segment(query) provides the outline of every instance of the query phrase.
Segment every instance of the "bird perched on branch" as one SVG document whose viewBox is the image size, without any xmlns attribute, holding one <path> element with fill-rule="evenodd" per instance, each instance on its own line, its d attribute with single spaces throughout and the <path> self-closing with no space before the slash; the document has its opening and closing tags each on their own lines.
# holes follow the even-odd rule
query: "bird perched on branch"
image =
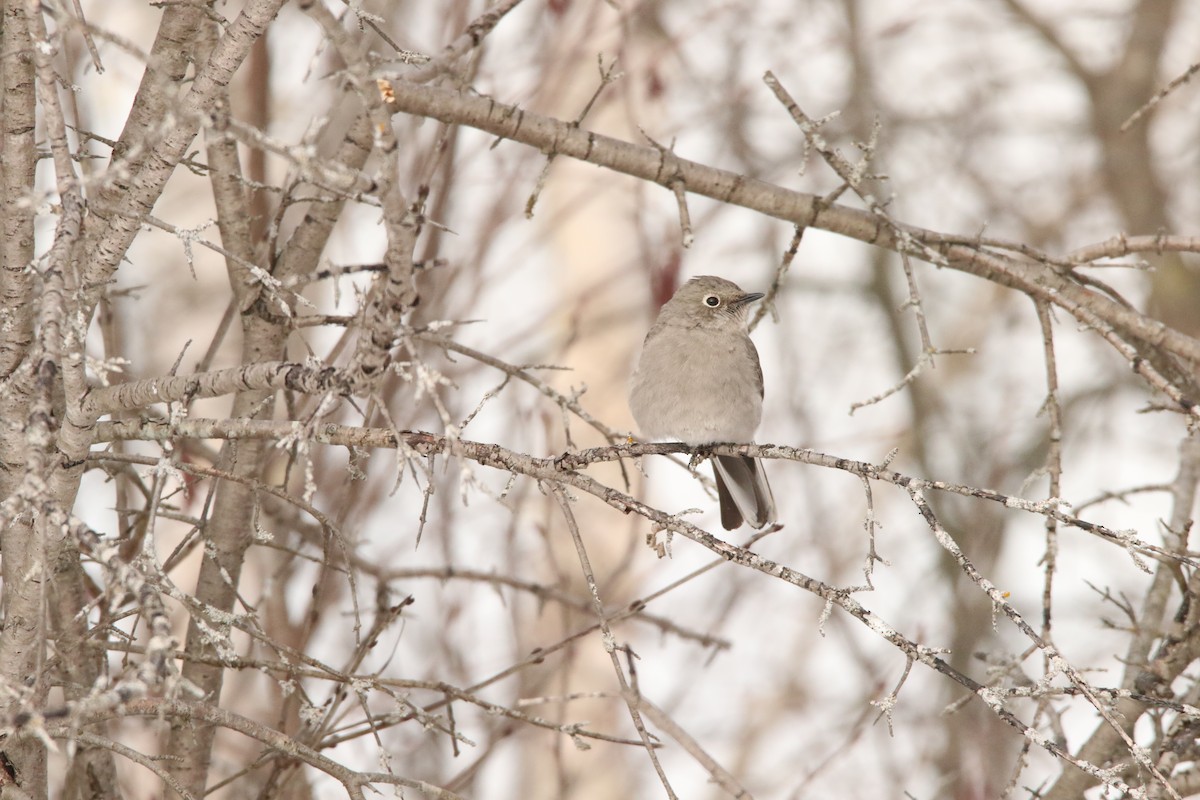
<svg viewBox="0 0 1200 800">
<path fill-rule="evenodd" d="M 686 282 L 663 307 L 648 333 L 631 383 L 630 407 L 643 436 L 656 439 L 673 438 L 690 445 L 751 442 L 762 417 L 763 379 L 758 353 L 747 332 L 747 306 L 764 295 L 745 292 L 732 282 L 715 276 L 700 276 Z M 733 530 L 745 522 L 758 529 L 775 521 L 775 503 L 762 464 L 753 457 L 718 455 L 713 460 L 723 528 Z"/>
</svg>

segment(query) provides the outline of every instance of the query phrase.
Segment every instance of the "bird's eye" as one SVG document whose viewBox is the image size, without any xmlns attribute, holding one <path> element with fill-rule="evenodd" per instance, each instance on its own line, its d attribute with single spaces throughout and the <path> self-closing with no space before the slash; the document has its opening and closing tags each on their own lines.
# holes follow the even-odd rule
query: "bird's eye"
<svg viewBox="0 0 1200 800">
<path fill-rule="evenodd" d="M 709 295 L 705 297 L 704 301 L 706 305 L 712 308 L 715 308 L 720 305 L 721 301 L 717 295 Z"/>
</svg>

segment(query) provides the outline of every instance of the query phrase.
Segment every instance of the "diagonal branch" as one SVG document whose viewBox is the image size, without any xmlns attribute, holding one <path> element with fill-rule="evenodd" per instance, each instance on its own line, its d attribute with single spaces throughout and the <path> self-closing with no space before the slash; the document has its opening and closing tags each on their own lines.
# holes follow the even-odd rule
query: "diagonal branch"
<svg viewBox="0 0 1200 800">
<path fill-rule="evenodd" d="M 691 161 L 664 150 L 615 139 L 473 93 L 397 81 L 393 86 L 392 110 L 469 126 L 540 149 L 544 153 L 565 155 L 673 189 L 674 182 L 682 181 L 687 191 L 802 226 L 820 228 L 870 244 L 928 259 L 930 251 L 945 260 L 943 265 L 990 280 L 1067 310 L 1085 324 L 1109 326 L 1117 337 L 1128 336 L 1165 349 L 1192 363 L 1200 363 L 1200 341 L 1086 288 L 1065 272 L 1051 268 L 1051 256 L 1019 259 L 925 229 L 900 224 L 882 225 L 877 214 L 827 202 L 819 196 L 795 191 L 739 174 Z M 1145 378 L 1148 374 L 1133 348 L 1121 352 Z M 1197 400 L 1181 395 L 1176 401 L 1190 412 Z"/>
</svg>

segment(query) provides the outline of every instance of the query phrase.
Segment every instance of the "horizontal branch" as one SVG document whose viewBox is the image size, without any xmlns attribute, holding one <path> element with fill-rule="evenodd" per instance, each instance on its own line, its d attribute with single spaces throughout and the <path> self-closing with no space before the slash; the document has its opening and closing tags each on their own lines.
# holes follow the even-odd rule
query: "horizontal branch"
<svg viewBox="0 0 1200 800">
<path fill-rule="evenodd" d="M 1098 259 L 1121 258 L 1128 255 L 1139 253 L 1151 253 L 1160 255 L 1165 252 L 1200 253 L 1200 237 L 1192 237 L 1161 235 L 1150 235 L 1128 236 L 1122 234 L 1100 242 L 1085 246 L 1070 252 L 1067 256 L 1067 261 L 1081 266 Z"/>
<path fill-rule="evenodd" d="M 691 446 L 680 443 L 636 443 L 599 447 L 553 457 L 537 457 L 509 450 L 498 445 L 445 437 L 425 432 L 401 431 L 406 447 L 422 454 L 447 454 L 465 457 L 482 464 L 544 480 L 571 482 L 564 477 L 589 464 L 650 455 L 686 454 L 695 455 L 746 455 L 758 458 L 787 460 L 835 470 L 913 490 L 934 490 L 997 503 L 1009 508 L 1045 516 L 1118 545 L 1129 552 L 1164 561 L 1200 567 L 1199 561 L 1138 539 L 1133 531 L 1115 530 L 1061 511 L 1064 502 L 1056 498 L 1034 501 L 974 486 L 917 478 L 870 463 L 835 456 L 809 449 L 767 444 Z M 178 438 L 211 439 L 270 439 L 287 442 L 298 436 L 319 444 L 370 449 L 394 449 L 399 446 L 395 430 L 323 423 L 307 426 L 288 421 L 189 418 L 171 423 L 135 420 L 98 423 L 96 441 L 139 440 L 162 441 Z"/>
<path fill-rule="evenodd" d="M 191 375 L 157 377 L 89 390 L 80 403 L 82 410 L 91 420 L 119 411 L 140 409 L 156 403 L 167 403 L 215 397 L 238 392 L 286 389 L 313 394 L 335 393 L 342 394 L 350 392 L 350 386 L 342 371 L 332 367 L 313 367 L 291 362 L 263 362 L 256 364 Z"/>
</svg>

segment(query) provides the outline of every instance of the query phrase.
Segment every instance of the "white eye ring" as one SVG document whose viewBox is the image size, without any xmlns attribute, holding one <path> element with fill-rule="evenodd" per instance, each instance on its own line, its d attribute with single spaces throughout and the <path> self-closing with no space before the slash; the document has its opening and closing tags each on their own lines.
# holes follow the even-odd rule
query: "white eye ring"
<svg viewBox="0 0 1200 800">
<path fill-rule="evenodd" d="M 716 295 L 709 295 L 704 298 L 704 303 L 708 306 L 712 308 L 718 307 L 721 303 L 720 298 Z"/>
</svg>

